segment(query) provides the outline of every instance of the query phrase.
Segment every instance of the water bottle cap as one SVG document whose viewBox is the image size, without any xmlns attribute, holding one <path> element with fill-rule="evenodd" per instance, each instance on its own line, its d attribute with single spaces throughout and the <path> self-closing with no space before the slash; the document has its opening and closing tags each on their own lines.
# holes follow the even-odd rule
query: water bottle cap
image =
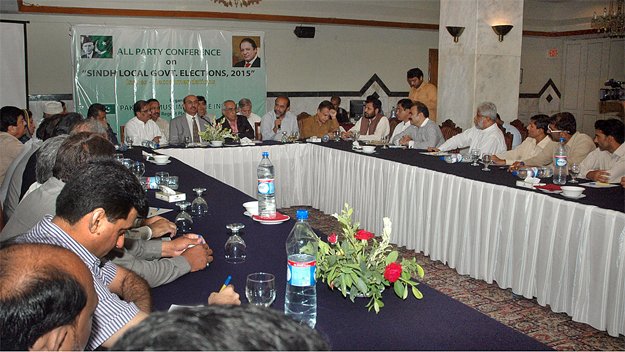
<svg viewBox="0 0 625 352">
<path fill-rule="evenodd" d="M 269 157 L 269 152 L 268 152 L 264 151 L 266 152 L 262 152 L 262 157 Z"/>
<path fill-rule="evenodd" d="M 565 140 L 565 138 L 564 137 L 560 137 L 560 143 L 564 142 Z"/>
<path fill-rule="evenodd" d="M 308 218 L 308 210 L 302 209 L 298 209 L 296 213 L 296 216 L 298 220 L 307 220 Z"/>
</svg>

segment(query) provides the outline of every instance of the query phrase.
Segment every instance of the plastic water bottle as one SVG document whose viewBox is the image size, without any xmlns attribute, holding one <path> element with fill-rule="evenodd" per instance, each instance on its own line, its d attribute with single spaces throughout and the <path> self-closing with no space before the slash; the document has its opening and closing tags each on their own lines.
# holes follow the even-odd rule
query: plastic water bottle
<svg viewBox="0 0 625 352">
<path fill-rule="evenodd" d="M 316 281 L 315 276 L 318 239 L 307 222 L 308 216 L 308 210 L 297 210 L 297 221 L 289 235 L 286 242 L 287 260 L 287 278 L 285 300 L 285 314 L 295 320 L 314 328 L 316 321 L 317 310 L 316 287 Z"/>
<path fill-rule="evenodd" d="M 567 157 L 567 151 L 564 138 L 560 138 L 560 142 L 556 149 L 554 153 L 553 181 L 554 184 L 565 185 L 568 174 Z"/>
<path fill-rule="evenodd" d="M 257 168 L 257 175 L 258 179 L 257 194 L 259 214 L 261 217 L 274 218 L 276 215 L 275 188 L 274 181 L 274 168 L 269 158 L 269 152 L 262 152 L 262 158 Z"/>
</svg>

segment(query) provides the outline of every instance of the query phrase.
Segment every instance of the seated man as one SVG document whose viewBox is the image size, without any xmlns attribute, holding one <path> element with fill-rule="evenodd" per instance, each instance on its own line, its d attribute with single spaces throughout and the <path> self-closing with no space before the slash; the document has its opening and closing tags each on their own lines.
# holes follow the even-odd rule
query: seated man
<svg viewBox="0 0 625 352">
<path fill-rule="evenodd" d="M 400 145 L 407 145 L 411 149 L 426 149 L 430 147 L 438 147 L 445 141 L 439 126 L 428 118 L 429 114 L 427 106 L 421 102 L 417 101 L 411 109 L 412 111 L 410 121 L 413 126 L 402 133 L 400 137 Z"/>
<path fill-rule="evenodd" d="M 161 112 L 160 103 L 156 98 L 152 98 L 147 101 L 148 105 L 150 114 L 150 118 L 156 123 L 165 139 L 169 141 L 169 122 L 161 117 Z"/>
<path fill-rule="evenodd" d="M 334 107 L 337 112 L 337 120 L 339 123 L 348 123 L 349 121 L 349 115 L 347 111 L 344 108 L 340 107 L 341 102 L 341 98 L 339 96 L 335 95 L 333 96 L 332 96 L 330 100 Z"/>
<path fill-rule="evenodd" d="M 591 151 L 596 148 L 592 139 L 587 135 L 576 131 L 576 121 L 574 116 L 568 112 L 561 112 L 551 116 L 551 118 L 548 130 L 553 141 L 552 147 L 543 149 L 540 153 L 529 159 L 524 162 L 525 165 L 534 166 L 544 166 L 552 164 L 555 149 L 558 145 L 560 138 L 564 138 L 568 151 L 568 164 L 581 163 Z M 512 165 L 513 169 L 518 167 L 521 163 L 516 163 Z"/>
<path fill-rule="evenodd" d="M 111 160 L 114 149 L 112 145 L 101 136 L 85 133 L 79 133 L 70 136 L 62 143 L 56 156 L 52 176 L 47 180 L 40 187 L 24 198 L 0 234 L 0 241 L 6 241 L 29 230 L 41 219 L 47 214 L 55 214 L 55 204 L 57 197 L 69 179 L 77 173 L 83 165 L 91 161 L 104 160 Z M 168 283 L 189 272 L 204 269 L 211 257 L 199 247 L 184 251 L 189 245 L 202 243 L 202 239 L 195 237 L 182 237 L 171 241 L 152 240 L 148 241 L 138 240 L 127 240 L 123 249 L 113 251 L 108 254 L 110 259 L 117 264 L 135 272 L 146 280 L 153 287 Z M 154 217 L 157 219 L 149 219 L 143 228 L 155 238 L 177 231 L 174 224 L 162 218 Z"/>
<path fill-rule="evenodd" d="M 272 111 L 268 112 L 262 117 L 261 126 L 261 131 L 263 140 L 268 140 L 281 141 L 284 134 L 288 136 L 292 135 L 297 132 L 299 134 L 299 129 L 296 115 L 290 112 L 290 99 L 285 96 L 278 96 L 275 100 L 274 108 Z"/>
<path fill-rule="evenodd" d="M 91 273 L 79 257 L 65 248 L 46 244 L 14 244 L 0 250 L 0 339 L 3 350 L 84 350 L 91 333 L 92 317 L 98 302 Z"/>
<path fill-rule="evenodd" d="M 328 350 L 328 344 L 317 331 L 305 325 L 301 325 L 277 310 L 251 305 L 226 307 L 218 306 L 185 308 L 168 312 L 156 312 L 134 328 L 130 330 L 113 346 L 113 350 L 195 350 L 236 351 L 263 350 L 294 351 Z M 232 333 L 234 329 L 244 333 Z"/>
<path fill-rule="evenodd" d="M 236 103 L 232 100 L 226 100 L 222 105 L 222 116 L 216 122 L 222 124 L 222 128 L 225 130 L 230 130 L 232 134 L 239 137 L 240 139 L 245 138 L 252 140 L 254 139 L 254 130 L 248 121 L 246 117 L 242 115 L 238 115 L 236 112 Z"/>
<path fill-rule="evenodd" d="M 300 138 L 305 139 L 313 136 L 320 137 L 333 134 L 339 128 L 339 124 L 336 118 L 336 111 L 333 105 L 330 101 L 324 100 L 318 106 L 317 113 L 313 116 L 306 118 L 302 121 L 302 127 L 300 133 Z M 335 116 L 333 119 L 330 111 L 334 111 Z"/>
<path fill-rule="evenodd" d="M 255 114 L 252 110 L 252 103 L 250 99 L 246 98 L 243 98 L 239 100 L 238 107 L 238 114 L 245 116 L 252 127 L 254 127 L 256 122 L 260 123 L 262 119 L 259 115 Z"/>
<path fill-rule="evenodd" d="M 522 142 L 522 138 L 521 134 L 517 128 L 509 123 L 502 120 L 499 114 L 497 114 L 497 121 L 496 119 L 497 124 L 503 127 L 505 131 L 506 132 L 512 134 L 513 138 L 511 148 L 513 149 L 520 145 Z"/>
<path fill-rule="evenodd" d="M 381 113 L 382 109 L 382 105 L 380 100 L 371 96 L 368 96 L 366 101 L 363 116 L 349 131 L 342 134 L 342 138 L 347 138 L 356 134 L 357 132 L 359 135 L 359 140 L 366 141 L 380 141 L 389 136 L 390 132 L 390 127 L 388 118 Z"/>
<path fill-rule="evenodd" d="M 115 145 L 119 144 L 116 133 L 112 129 L 112 128 L 108 122 L 106 116 L 107 115 L 106 111 L 106 107 L 103 105 L 98 103 L 94 103 L 88 108 L 87 118 L 96 119 L 107 131 L 107 137 L 110 142 Z"/>
<path fill-rule="evenodd" d="M 492 156 L 493 163 L 499 165 L 511 165 L 516 162 L 524 162 L 540 153 L 540 152 L 546 148 L 552 150 L 553 146 L 553 142 L 548 134 L 548 128 L 550 121 L 550 117 L 543 114 L 539 114 L 531 117 L 528 127 L 528 137 L 516 148 Z"/>
<path fill-rule="evenodd" d="M 5 106 L 0 109 L 0 149 L 2 149 L 2 153 L 0 153 L 0 185 L 3 181 L 7 170 L 15 158 L 21 153 L 24 146 L 19 140 L 25 133 L 26 128 L 23 110 L 13 106 Z"/>
<path fill-rule="evenodd" d="M 132 138 L 133 142 L 131 143 L 134 145 L 141 146 L 144 141 L 151 141 L 158 144 L 167 144 L 167 140 L 156 123 L 152 120 L 148 103 L 143 100 L 138 100 L 133 106 L 133 110 L 136 115 L 125 124 L 125 134 L 126 138 Z"/>
<path fill-rule="evenodd" d="M 400 145 L 401 134 L 407 129 L 411 126 L 411 116 L 412 118 L 411 109 L 414 104 L 412 100 L 405 98 L 400 100 L 399 100 L 395 109 L 397 118 L 400 122 L 395 128 L 392 135 L 390 139 L 390 144 L 395 145 Z"/>
<path fill-rule="evenodd" d="M 151 295 L 147 282 L 131 271 L 122 268 L 109 261 L 100 260 L 115 247 L 120 248 L 124 245 L 124 232 L 131 227 L 137 215 L 147 209 L 147 201 L 144 190 L 136 177 L 122 165 L 113 161 L 91 162 L 79 170 L 65 186 L 56 199 L 56 216 L 47 215 L 28 232 L 15 239 L 18 243 L 44 243 L 58 245 L 68 249 L 78 255 L 91 271 L 98 298 L 98 302 L 93 319 L 92 333 L 86 348 L 94 349 L 100 346 L 109 347 L 129 328 L 145 319 L 151 308 Z M 213 293 L 209 298 L 209 303 L 239 303 L 238 296 L 230 286 L 219 293 Z M 198 244 L 192 249 L 199 248 L 208 251 L 206 244 Z"/>
<path fill-rule="evenodd" d="M 587 179 L 599 182 L 608 183 L 618 183 L 621 178 L 625 176 L 625 149 L 624 140 L 625 126 L 623 122 L 613 118 L 605 120 L 597 120 L 595 123 L 595 141 L 598 147 L 585 158 L 580 165 L 580 176 Z"/>
<path fill-rule="evenodd" d="M 204 131 L 206 126 L 210 124 L 207 118 L 198 116 L 198 98 L 194 95 L 188 95 L 183 100 L 183 109 L 186 114 L 178 116 L 171 121 L 169 126 L 170 144 L 175 145 L 190 143 L 201 143 L 199 132 Z"/>
<path fill-rule="evenodd" d="M 478 106 L 474 120 L 474 127 L 468 129 L 459 134 L 452 137 L 446 141 L 438 148 L 427 148 L 431 151 L 449 151 L 454 149 L 467 147 L 480 150 L 481 155 L 486 154 L 490 155 L 503 152 L 507 150 L 504 137 L 502 132 L 496 124 L 496 118 L 497 112 L 495 104 L 488 102 L 483 102 Z"/>
</svg>

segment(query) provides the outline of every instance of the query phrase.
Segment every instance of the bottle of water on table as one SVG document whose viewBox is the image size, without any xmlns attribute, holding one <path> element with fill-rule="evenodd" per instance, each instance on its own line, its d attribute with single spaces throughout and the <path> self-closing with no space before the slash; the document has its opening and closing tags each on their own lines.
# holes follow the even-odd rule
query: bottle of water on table
<svg viewBox="0 0 625 352">
<path fill-rule="evenodd" d="M 308 210 L 297 210 L 297 221 L 294 227 L 291 231 L 286 241 L 287 261 L 287 278 L 285 300 L 285 314 L 295 320 L 314 328 L 316 321 L 317 310 L 316 287 L 316 279 L 315 279 L 318 238 L 313 231 L 307 222 L 308 216 Z"/>
<path fill-rule="evenodd" d="M 565 138 L 560 138 L 559 144 L 556 148 L 554 154 L 553 179 L 553 183 L 558 185 L 562 185 L 566 184 L 566 180 L 568 175 L 567 149 L 565 143 Z"/>
<path fill-rule="evenodd" d="M 257 168 L 258 185 L 257 190 L 257 194 L 259 214 L 262 217 L 274 218 L 276 215 L 275 190 L 274 179 L 274 168 L 269 158 L 269 152 L 262 152 L 262 158 Z"/>
</svg>

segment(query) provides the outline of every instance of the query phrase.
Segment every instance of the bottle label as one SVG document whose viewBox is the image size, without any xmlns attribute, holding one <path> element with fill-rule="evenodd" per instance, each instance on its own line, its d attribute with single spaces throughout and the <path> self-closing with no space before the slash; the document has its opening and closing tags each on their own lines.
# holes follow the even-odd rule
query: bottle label
<svg viewBox="0 0 625 352">
<path fill-rule="evenodd" d="M 271 195 L 275 193 L 274 179 L 259 179 L 258 182 L 258 193 L 260 194 L 267 195 Z"/>
<path fill-rule="evenodd" d="M 297 262 L 288 260 L 287 271 L 287 283 L 293 286 L 303 287 L 314 286 L 316 283 L 315 275 L 316 267 L 316 260 L 311 261 L 307 262 Z"/>
<path fill-rule="evenodd" d="M 565 167 L 567 164 L 567 157 L 565 156 L 556 156 L 555 159 L 555 165 L 558 167 Z"/>
</svg>

